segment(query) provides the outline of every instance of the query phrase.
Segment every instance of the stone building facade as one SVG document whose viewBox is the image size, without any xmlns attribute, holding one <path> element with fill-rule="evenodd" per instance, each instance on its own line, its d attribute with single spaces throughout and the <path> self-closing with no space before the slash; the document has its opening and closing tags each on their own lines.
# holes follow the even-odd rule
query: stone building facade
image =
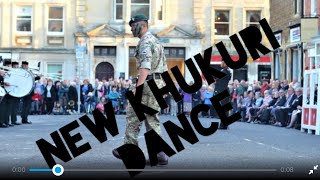
<svg viewBox="0 0 320 180">
<path fill-rule="evenodd" d="M 4 59 L 10 59 L 13 61 L 17 61 L 21 64 L 22 61 L 28 61 L 30 66 L 40 71 L 34 71 L 34 73 L 42 73 L 45 76 L 50 76 L 55 75 L 54 79 L 60 79 L 65 78 L 70 79 L 74 78 L 76 70 L 74 66 L 75 59 L 74 46 L 75 42 L 74 37 L 74 33 L 76 30 L 75 12 L 76 0 L 40 0 L 42 1 L 34 0 L 25 1 L 13 0 L 0 0 L 0 55 Z M 41 62 L 39 69 L 38 67 L 38 63 Z"/>
</svg>

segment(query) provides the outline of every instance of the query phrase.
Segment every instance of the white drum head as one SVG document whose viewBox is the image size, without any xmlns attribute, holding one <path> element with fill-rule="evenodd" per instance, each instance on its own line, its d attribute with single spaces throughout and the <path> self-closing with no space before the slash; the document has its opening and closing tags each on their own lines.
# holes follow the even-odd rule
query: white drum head
<svg viewBox="0 0 320 180">
<path fill-rule="evenodd" d="M 20 98 L 30 94 L 31 91 L 33 87 L 34 82 L 34 78 L 30 72 L 26 70 L 19 68 L 9 71 L 4 77 L 4 82 L 6 82 L 10 84 L 10 86 L 5 86 L 6 91 L 12 96 Z"/>
</svg>

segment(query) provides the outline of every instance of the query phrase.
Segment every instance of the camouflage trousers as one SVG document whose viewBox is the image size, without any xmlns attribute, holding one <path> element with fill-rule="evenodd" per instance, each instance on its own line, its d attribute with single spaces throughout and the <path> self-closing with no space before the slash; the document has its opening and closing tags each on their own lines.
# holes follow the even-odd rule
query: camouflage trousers
<svg viewBox="0 0 320 180">
<path fill-rule="evenodd" d="M 124 142 L 126 144 L 133 144 L 138 145 L 138 138 L 141 128 L 143 122 L 144 122 L 146 127 L 146 131 L 148 131 L 152 129 L 161 136 L 161 129 L 159 117 L 159 113 L 157 113 L 151 116 L 152 115 L 145 114 L 146 118 L 147 119 L 141 122 L 140 122 L 130 103 L 129 103 L 127 108 L 126 125 L 126 129 L 125 133 Z M 160 112 L 161 109 L 150 89 L 146 82 L 145 84 L 144 82 L 144 86 L 143 90 L 141 103 L 159 112 Z M 160 89 L 163 85 L 163 84 L 162 80 L 154 80 Z M 133 87 L 132 91 L 134 92 L 135 91 L 135 87 Z"/>
</svg>

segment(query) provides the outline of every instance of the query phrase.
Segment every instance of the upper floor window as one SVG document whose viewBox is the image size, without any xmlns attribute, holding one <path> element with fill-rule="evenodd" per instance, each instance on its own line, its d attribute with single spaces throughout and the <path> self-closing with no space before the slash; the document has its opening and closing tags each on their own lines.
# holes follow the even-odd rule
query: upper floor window
<svg viewBox="0 0 320 180">
<path fill-rule="evenodd" d="M 299 12 L 299 0 L 294 0 L 294 13 L 296 16 Z"/>
<path fill-rule="evenodd" d="M 123 0 L 115 0 L 115 19 L 118 20 L 122 20 L 123 18 Z"/>
<path fill-rule="evenodd" d="M 64 25 L 63 11 L 63 7 L 49 7 L 48 25 L 48 32 L 52 34 L 60 34 L 64 32 L 63 23 Z"/>
<path fill-rule="evenodd" d="M 133 16 L 137 14 L 143 14 L 150 19 L 150 0 L 131 0 L 131 16 Z"/>
<path fill-rule="evenodd" d="M 165 56 L 168 58 L 185 58 L 185 48 L 181 47 L 166 47 L 164 48 Z"/>
<path fill-rule="evenodd" d="M 94 56 L 116 56 L 116 47 L 114 46 L 95 46 L 94 49 Z"/>
<path fill-rule="evenodd" d="M 215 35 L 229 35 L 230 33 L 230 23 L 229 18 L 230 20 L 230 14 L 228 10 L 216 10 L 215 13 Z"/>
<path fill-rule="evenodd" d="M 16 21 L 16 31 L 23 32 L 32 32 L 32 6 L 18 6 L 16 9 L 16 16 L 17 14 Z"/>
<path fill-rule="evenodd" d="M 314 17 L 317 15 L 316 9 L 317 7 L 317 0 L 311 0 L 311 8 L 310 6 L 311 12 L 311 16 Z"/>
<path fill-rule="evenodd" d="M 261 19 L 261 11 L 247 11 L 246 14 L 246 27 L 250 26 L 254 26 L 258 28 L 260 28 L 260 26 L 259 22 Z"/>
</svg>

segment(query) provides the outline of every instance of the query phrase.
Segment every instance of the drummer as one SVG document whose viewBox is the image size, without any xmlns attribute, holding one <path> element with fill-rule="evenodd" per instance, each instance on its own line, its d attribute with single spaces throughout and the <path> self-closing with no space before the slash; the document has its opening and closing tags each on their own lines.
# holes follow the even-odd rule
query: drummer
<svg viewBox="0 0 320 180">
<path fill-rule="evenodd" d="M 5 128 L 9 127 L 5 124 L 5 120 L 6 104 L 4 100 L 6 99 L 3 97 L 1 98 L 3 98 L 0 102 L 0 128 Z M 4 81 L 4 71 L 0 70 L 0 86 L 2 89 L 5 84 Z"/>
<path fill-rule="evenodd" d="M 11 109 L 9 105 L 10 105 L 10 99 L 8 95 L 7 95 L 3 97 L 0 107 L 0 117 L 1 115 L 0 119 L 2 120 L 0 120 L 3 124 L 2 123 L 1 127 L 6 127 L 13 126 L 13 124 L 9 124 L 9 115 L 11 111 Z M 12 66 L 11 61 L 10 59 L 5 59 L 3 65 L 9 67 L 11 67 Z"/>
<path fill-rule="evenodd" d="M 30 64 L 26 61 L 22 61 L 22 66 L 21 67 L 26 70 L 28 70 L 29 69 L 28 65 Z"/>
<path fill-rule="evenodd" d="M 19 68 L 19 63 L 17 62 L 12 62 L 12 68 Z"/>
</svg>

